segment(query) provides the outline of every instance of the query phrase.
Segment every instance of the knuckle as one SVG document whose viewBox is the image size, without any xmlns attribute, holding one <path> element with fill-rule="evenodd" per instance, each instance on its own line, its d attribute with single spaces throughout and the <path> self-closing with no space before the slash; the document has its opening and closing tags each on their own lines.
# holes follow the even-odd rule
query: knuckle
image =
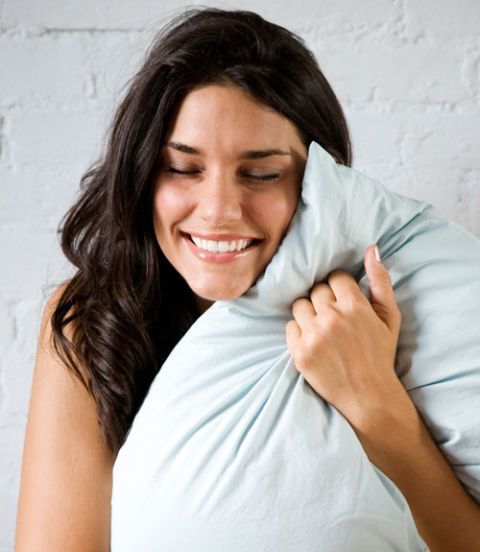
<svg viewBox="0 0 480 552">
<path fill-rule="evenodd" d="M 295 321 L 294 320 L 290 320 L 286 323 L 285 327 L 285 331 L 287 335 L 289 335 L 293 332 L 295 328 L 294 323 L 295 325 Z"/>
<path fill-rule="evenodd" d="M 327 284 L 323 283 L 316 283 L 313 287 L 311 291 L 311 295 L 317 294 L 319 293 L 325 288 L 329 287 Z"/>
<path fill-rule="evenodd" d="M 328 278 L 329 281 L 336 278 L 340 275 L 343 274 L 343 271 L 339 269 L 336 269 L 329 273 Z"/>
<path fill-rule="evenodd" d="M 307 367 L 309 365 L 311 358 L 309 351 L 308 352 L 304 346 L 297 351 L 295 361 L 296 359 L 297 364 L 303 367 Z"/>
<path fill-rule="evenodd" d="M 305 334 L 304 345 L 303 351 L 308 355 L 310 356 L 315 349 L 316 349 L 318 342 L 317 336 L 316 336 L 315 332 L 312 331 Z"/>
<path fill-rule="evenodd" d="M 348 314 L 353 314 L 359 311 L 364 305 L 363 301 L 358 297 L 352 294 L 346 297 L 342 303 L 342 307 L 344 311 Z"/>
<path fill-rule="evenodd" d="M 292 303 L 291 308 L 291 310 L 294 317 L 296 317 L 296 315 L 301 307 L 301 299 L 297 299 Z"/>
<path fill-rule="evenodd" d="M 322 324 L 326 326 L 330 330 L 335 330 L 339 328 L 341 323 L 341 318 L 339 313 L 335 309 L 331 308 L 326 310 L 322 315 Z"/>
<path fill-rule="evenodd" d="M 304 297 L 299 297 L 301 298 L 298 298 L 293 302 L 292 307 L 298 308 L 299 307 L 304 303 L 309 301 Z"/>
</svg>

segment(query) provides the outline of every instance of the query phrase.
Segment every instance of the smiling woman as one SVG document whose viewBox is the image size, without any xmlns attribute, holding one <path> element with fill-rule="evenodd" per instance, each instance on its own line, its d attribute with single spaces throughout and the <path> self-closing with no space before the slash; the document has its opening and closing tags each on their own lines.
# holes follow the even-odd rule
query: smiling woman
<svg viewBox="0 0 480 552">
<path fill-rule="evenodd" d="M 375 260 L 373 247 L 368 248 L 364 263 L 373 289 L 368 301 L 350 275 L 336 272 L 292 305 L 292 321 L 280 327 L 281 347 L 287 342 L 296 367 L 305 376 L 284 387 L 273 369 L 260 373 L 255 362 L 234 376 L 250 382 L 247 391 L 236 397 L 230 381 L 217 394 L 207 374 L 163 371 L 192 327 L 213 312 L 222 300 L 241 299 L 264 273 L 281 246 L 298 206 L 307 158 L 313 142 L 322 147 L 334 167 L 351 165 L 351 144 L 343 110 L 314 57 L 299 37 L 251 12 L 209 8 L 188 10 L 160 31 L 116 112 L 103 156 L 82 177 L 80 198 L 65 215 L 60 228 L 63 252 L 77 272 L 54 292 L 44 312 L 33 382 L 24 453 L 17 523 L 16 550 L 105 550 L 109 548 L 113 465 L 128 443 L 130 453 L 124 488 L 118 488 L 115 550 L 215 550 L 219 530 L 229 551 L 232 538 L 239 538 L 237 550 L 378 550 L 420 550 L 421 539 L 415 528 L 399 492 L 393 501 L 363 455 L 359 442 L 408 495 L 419 528 L 435 545 L 464 528 L 465 542 L 472 542 L 478 516 L 432 441 L 418 431 L 419 417 L 392 369 L 401 319 L 387 270 Z M 181 529 L 167 547 L 155 547 L 168 528 L 152 505 L 156 495 L 167 503 L 171 496 L 137 484 L 136 476 L 145 473 L 157 491 L 162 484 L 159 454 L 148 455 L 149 443 L 155 443 L 174 465 L 178 458 L 141 425 L 142 408 L 162 375 L 177 383 L 178 399 L 165 413 L 172 416 L 166 436 L 198 445 L 199 431 L 213 419 L 223 431 L 226 426 L 221 415 L 208 415 L 210 405 L 227 404 L 227 410 L 240 413 L 231 431 L 237 456 L 245 436 L 262 430 L 268 442 L 261 451 L 255 438 L 246 473 L 255 490 L 242 510 L 237 505 L 202 542 L 191 543 Z M 324 416 L 313 419 L 315 455 L 325 452 L 316 440 L 332 431 L 334 453 L 330 472 L 320 474 L 326 487 L 312 488 L 294 459 L 281 457 L 283 434 L 272 451 L 270 437 L 289 411 L 297 425 L 291 441 L 300 444 L 294 455 L 312 452 L 302 424 L 307 411 L 287 395 L 292 389 Z M 256 383 L 265 382 L 280 393 L 280 411 L 261 426 L 247 416 L 267 403 Z M 248 532 L 255 538 L 254 522 L 285 536 L 281 546 L 241 541 Z M 218 490 L 215 477 L 221 473 L 230 490 L 230 454 L 226 465 L 214 472 L 213 484 L 199 478 L 200 496 L 209 501 Z M 346 481 L 346 474 L 354 477 L 351 495 L 362 502 L 337 503 L 329 483 Z M 466 522 L 451 529 L 446 520 L 450 512 L 440 497 L 444 487 Z M 260 463 L 265 450 L 289 470 L 289 477 L 273 481 L 269 464 Z M 390 433 L 407 444 L 410 463 L 407 470 L 397 449 L 385 447 L 384 436 Z M 193 388 L 206 377 L 204 410 L 194 398 L 185 406 L 184 388 Z M 195 447 L 183 467 L 200 477 L 206 470 Z M 161 411 L 175 393 L 167 394 L 161 404 L 153 404 L 153 433 L 163 424 Z M 284 479 L 298 492 L 296 502 L 276 494 Z M 306 531 L 298 504 L 311 509 L 315 523 Z M 254 517 L 274 504 L 292 527 L 269 515 Z M 147 445 L 138 451 L 129 436 L 144 431 Z M 188 478 L 169 478 L 172 492 L 188 486 Z M 343 425 L 336 426 L 326 401 L 344 415 Z M 215 357 L 220 344 L 197 342 Z M 324 511 L 315 511 L 319 495 L 329 501 Z M 213 452 L 222 451 L 225 434 L 214 442 Z M 281 299 L 284 282 L 280 280 L 273 293 Z M 345 479 L 334 476 L 337 465 L 344 466 Z M 253 335 L 247 353 L 254 355 L 257 336 Z M 272 317 L 278 342 L 281 319 Z M 180 504 L 179 513 L 194 507 L 194 501 Z M 329 517 L 332 505 L 342 509 L 335 519 Z M 375 486 L 367 485 L 361 468 L 367 471 Z M 140 504 L 124 499 L 131 490 Z M 180 429 L 185 418 L 191 423 L 183 435 Z M 351 450 L 364 460 L 352 464 Z M 180 364 L 188 367 L 196 351 Z M 359 431 L 355 439 L 346 419 Z M 409 475 L 423 469 L 413 483 Z M 134 513 L 139 526 L 130 526 Z M 340 223 L 333 230 L 342 237 Z M 334 433 L 341 426 L 343 438 Z"/>
<path fill-rule="evenodd" d="M 251 12 L 210 8 L 187 10 L 161 29 L 115 114 L 103 156 L 82 176 L 80 197 L 66 214 L 60 227 L 62 250 L 77 272 L 54 292 L 44 313 L 26 434 L 17 522 L 16 546 L 19 551 L 34 549 L 104 550 L 110 537 L 109 523 L 112 467 L 154 379 L 176 345 L 202 313 L 217 299 L 233 298 L 247 291 L 266 267 L 281 242 L 297 205 L 308 145 L 315 139 L 342 164 L 351 164 L 350 139 L 342 108 L 313 56 L 299 37 Z M 90 475 L 99 474 L 102 484 Z M 46 438 L 44 428 L 51 428 Z"/>
<path fill-rule="evenodd" d="M 307 152 L 301 137 L 293 124 L 285 117 L 256 100 L 237 86 L 216 84 L 197 87 L 186 96 L 181 105 L 163 151 L 161 168 L 155 183 L 153 205 L 154 230 L 162 252 L 195 293 L 201 312 L 214 300 L 234 298 L 250 288 L 276 251 L 296 208 Z"/>
</svg>

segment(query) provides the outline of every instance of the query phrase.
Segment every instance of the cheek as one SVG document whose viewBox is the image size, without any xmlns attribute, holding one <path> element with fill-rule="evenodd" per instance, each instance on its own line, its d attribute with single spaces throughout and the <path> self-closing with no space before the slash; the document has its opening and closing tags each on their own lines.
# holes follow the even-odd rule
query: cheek
<svg viewBox="0 0 480 552">
<path fill-rule="evenodd" d="M 190 207 L 188 199 L 188 194 L 176 187 L 165 185 L 157 185 L 154 193 L 153 206 L 153 215 L 155 228 L 158 233 L 183 219 L 189 211 Z"/>
<path fill-rule="evenodd" d="M 297 195 L 295 191 L 289 189 L 269 194 L 268 197 L 263 198 L 262 205 L 257 207 L 257 211 L 262 219 L 264 227 L 267 229 L 271 237 L 278 240 L 283 236 L 296 209 L 297 203 Z"/>
</svg>

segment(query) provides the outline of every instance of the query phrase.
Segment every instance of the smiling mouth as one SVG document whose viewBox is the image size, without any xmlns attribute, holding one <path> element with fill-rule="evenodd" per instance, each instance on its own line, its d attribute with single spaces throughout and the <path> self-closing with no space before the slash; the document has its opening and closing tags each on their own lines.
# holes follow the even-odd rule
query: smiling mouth
<svg viewBox="0 0 480 552">
<path fill-rule="evenodd" d="M 251 239 L 245 239 L 224 241 L 218 240 L 206 240 L 191 236 L 190 234 L 182 232 L 182 235 L 186 238 L 197 248 L 201 251 L 212 254 L 224 255 L 227 254 L 238 254 L 251 249 L 264 240 L 262 239 L 253 238 Z"/>
</svg>

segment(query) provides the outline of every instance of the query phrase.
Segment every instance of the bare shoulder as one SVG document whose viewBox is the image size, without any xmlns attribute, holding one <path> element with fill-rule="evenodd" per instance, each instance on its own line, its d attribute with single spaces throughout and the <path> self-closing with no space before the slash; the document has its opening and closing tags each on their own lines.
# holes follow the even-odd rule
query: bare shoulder
<svg viewBox="0 0 480 552">
<path fill-rule="evenodd" d="M 15 540 L 16 552 L 26 552 L 32 550 L 93 550 L 109 550 L 110 530 L 110 511 L 113 459 L 104 439 L 98 422 L 95 402 L 83 385 L 62 362 L 52 347 L 50 318 L 67 284 L 63 284 L 51 295 L 44 310 L 38 340 L 37 352 L 32 382 L 24 446 Z M 81 369 L 84 376 L 87 372 Z"/>
</svg>

